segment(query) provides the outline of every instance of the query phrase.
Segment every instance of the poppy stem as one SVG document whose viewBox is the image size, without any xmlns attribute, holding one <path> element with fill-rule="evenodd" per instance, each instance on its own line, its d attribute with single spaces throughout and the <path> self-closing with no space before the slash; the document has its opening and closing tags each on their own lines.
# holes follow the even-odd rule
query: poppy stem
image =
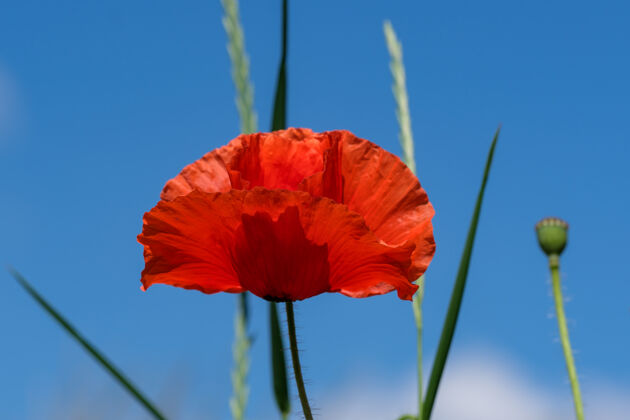
<svg viewBox="0 0 630 420">
<path fill-rule="evenodd" d="M 578 378 L 570 342 L 566 319 L 564 309 L 564 305 L 560 281 L 559 266 L 559 257 L 556 253 L 549 256 L 549 265 L 552 277 L 552 285 L 559 330 L 562 345 L 568 373 L 571 385 L 573 395 L 575 411 L 577 420 L 584 420 L 583 408 Z"/>
<path fill-rule="evenodd" d="M 290 347 L 292 358 L 295 378 L 304 415 L 306 420 L 313 420 L 311 409 L 307 397 L 303 379 L 299 357 L 295 328 L 295 324 L 293 306 L 293 302 L 289 301 L 286 305 L 287 320 L 290 344 Z"/>
</svg>

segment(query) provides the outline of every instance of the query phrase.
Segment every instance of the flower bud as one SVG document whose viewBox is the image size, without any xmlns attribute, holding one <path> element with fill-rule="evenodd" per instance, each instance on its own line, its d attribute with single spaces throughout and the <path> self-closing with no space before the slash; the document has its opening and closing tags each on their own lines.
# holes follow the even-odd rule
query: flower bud
<svg viewBox="0 0 630 420">
<path fill-rule="evenodd" d="M 558 218 L 549 217 L 541 220 L 535 226 L 539 243 L 543 251 L 549 256 L 554 255 L 559 256 L 565 248 L 567 241 L 568 223 Z"/>
</svg>

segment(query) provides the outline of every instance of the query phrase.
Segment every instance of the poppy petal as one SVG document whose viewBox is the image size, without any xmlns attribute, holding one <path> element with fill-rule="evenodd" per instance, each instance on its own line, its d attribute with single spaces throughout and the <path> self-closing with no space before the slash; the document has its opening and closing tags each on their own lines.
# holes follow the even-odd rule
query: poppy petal
<svg viewBox="0 0 630 420">
<path fill-rule="evenodd" d="M 189 193 L 195 189 L 206 192 L 226 192 L 232 189 L 251 189 L 257 187 L 306 191 L 313 196 L 322 196 L 347 205 L 349 209 L 360 214 L 368 226 L 379 239 L 392 246 L 399 246 L 411 241 L 415 246 L 411 271 L 416 278 L 425 272 L 435 252 L 435 245 L 431 220 L 435 212 L 425 191 L 411 171 L 394 155 L 369 142 L 343 130 L 315 133 L 308 129 L 291 129 L 273 132 L 241 135 L 225 146 L 207 154 L 201 159 L 188 166 L 176 177 L 167 183 L 162 193 L 162 199 L 169 200 Z"/>
<path fill-rule="evenodd" d="M 307 236 L 317 243 L 327 243 L 329 251 L 328 259 L 330 266 L 330 283 L 332 292 L 338 292 L 351 297 L 366 297 L 390 292 L 396 289 L 401 299 L 410 300 L 418 287 L 410 282 L 416 279 L 415 274 L 411 272 L 411 258 L 415 245 L 410 243 L 395 247 L 383 243 L 369 228 L 361 215 L 329 199 L 319 197 L 314 199 L 309 212 L 303 215 L 303 222 L 307 229 Z"/>
<path fill-rule="evenodd" d="M 234 190 L 224 193 L 206 193 L 195 191 L 171 201 L 162 201 L 146 215 L 143 232 L 138 239 L 144 245 L 147 265 L 142 277 L 143 284 L 147 287 L 154 283 L 163 283 L 201 290 L 207 293 L 248 290 L 261 297 L 272 300 L 300 300 L 325 292 L 340 292 L 354 298 L 386 293 L 395 289 L 401 298 L 410 300 L 417 287 L 411 283 L 410 262 L 414 244 L 392 247 L 382 243 L 368 228 L 360 215 L 327 198 L 313 197 L 305 192 L 256 188 L 250 191 Z"/>
<path fill-rule="evenodd" d="M 227 145 L 208 153 L 198 160 L 187 166 L 174 178 L 168 181 L 163 190 L 161 198 L 165 200 L 171 200 L 178 196 L 187 194 L 195 188 L 205 192 L 224 192 L 230 189 L 249 189 L 260 186 L 270 189 L 284 189 L 295 190 L 301 180 L 323 170 L 323 155 L 327 145 L 326 138 L 307 129 L 292 128 L 290 129 L 267 133 L 243 134 L 234 139 Z"/>
<path fill-rule="evenodd" d="M 233 262 L 243 288 L 265 299 L 277 301 L 289 301 L 300 300 L 326 292 L 330 289 L 329 280 L 328 248 L 326 244 L 318 245 L 307 238 L 300 219 L 298 207 L 290 205 L 274 221 L 268 212 L 257 212 L 252 215 L 242 214 L 242 223 L 237 232 L 233 256 Z"/>
<path fill-rule="evenodd" d="M 224 192 L 231 189 L 231 182 L 229 172 L 221 156 L 220 149 L 208 153 L 200 159 L 185 167 L 177 176 L 166 183 L 161 194 L 161 199 L 170 201 L 179 196 L 185 195 L 196 189 L 208 192 Z M 234 148 L 230 144 L 221 149 Z"/>
<path fill-rule="evenodd" d="M 330 147 L 327 151 L 325 166 L 323 171 L 305 180 L 300 187 L 314 195 L 322 195 L 347 205 L 349 209 L 360 214 L 378 238 L 390 245 L 399 246 L 409 241 L 417 245 L 413 256 L 414 264 L 413 273 L 418 277 L 425 272 L 433 256 L 435 249 L 431 220 L 434 214 L 434 210 L 425 191 L 415 176 L 399 158 L 370 142 L 359 138 L 347 131 L 339 130 L 321 134 L 328 136 Z"/>
<path fill-rule="evenodd" d="M 144 215 L 143 231 L 138 237 L 138 241 L 144 245 L 145 267 L 141 278 L 144 290 L 157 282 L 190 289 L 195 289 L 207 293 L 215 293 L 220 291 L 239 292 L 243 291 L 235 272 L 229 261 L 229 254 L 223 244 L 230 239 L 231 230 L 237 222 L 232 214 L 219 207 L 210 207 L 206 201 L 190 199 L 173 202 L 161 201 L 149 212 Z"/>
</svg>

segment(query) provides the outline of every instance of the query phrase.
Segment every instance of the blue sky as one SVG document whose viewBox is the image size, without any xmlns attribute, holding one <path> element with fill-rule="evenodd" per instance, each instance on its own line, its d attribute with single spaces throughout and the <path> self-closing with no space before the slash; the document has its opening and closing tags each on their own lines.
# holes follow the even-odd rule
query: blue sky
<svg viewBox="0 0 630 420">
<path fill-rule="evenodd" d="M 625 1 L 530 1 L 372 2 L 323 0 L 318 2 L 291 2 L 288 124 L 317 130 L 347 129 L 398 154 L 397 128 L 382 23 L 390 18 L 403 44 L 420 180 L 435 207 L 436 256 L 427 274 L 425 309 L 427 355 L 434 353 L 491 137 L 499 122 L 503 129 L 490 179 L 453 352 L 454 360 L 467 360 L 469 354 L 504 355 L 538 387 L 553 389 L 562 409 L 570 398 L 554 317 L 546 262 L 535 241 L 533 226 L 542 216 L 560 216 L 570 223 L 570 242 L 562 260 L 568 317 L 588 411 L 600 389 L 630 389 L 629 363 L 630 283 L 627 278 L 630 199 L 629 139 L 630 60 L 627 53 L 630 7 Z M 49 2 L 24 0 L 4 7 L 0 19 L 0 142 L 0 263 L 16 267 L 96 344 L 178 418 L 228 418 L 229 376 L 235 296 L 224 294 L 211 296 L 164 286 L 141 292 L 142 248 L 136 241 L 143 213 L 156 204 L 162 185 L 184 166 L 239 134 L 219 1 Z M 64 418 L 68 408 L 89 404 L 109 410 L 108 401 L 120 401 L 129 419 L 145 415 L 25 294 L 5 272 L 0 279 L 0 418 Z M 413 375 L 416 351 L 411 306 L 391 295 L 360 300 L 334 295 L 320 296 L 295 305 L 310 394 L 322 413 L 336 388 L 359 378 L 375 384 L 394 384 Z M 279 51 L 279 2 L 244 1 L 241 8 L 261 129 L 268 125 Z M 271 400 L 265 301 L 254 302 L 250 418 L 275 418 Z M 458 373 L 448 365 L 444 378 Z"/>
</svg>

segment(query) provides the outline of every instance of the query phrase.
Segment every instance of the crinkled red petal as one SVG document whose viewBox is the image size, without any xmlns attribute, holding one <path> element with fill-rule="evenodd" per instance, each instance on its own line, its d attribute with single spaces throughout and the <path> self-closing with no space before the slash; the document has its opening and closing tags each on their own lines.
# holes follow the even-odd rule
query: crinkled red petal
<svg viewBox="0 0 630 420">
<path fill-rule="evenodd" d="M 302 180 L 322 170 L 324 159 L 323 155 L 327 145 L 325 136 L 317 135 L 308 129 L 292 129 L 266 133 L 259 133 L 242 135 L 234 139 L 227 145 L 208 153 L 200 159 L 187 166 L 173 179 L 167 182 L 162 192 L 162 199 L 171 200 L 178 196 L 187 194 L 195 189 L 207 192 L 224 192 L 230 189 L 249 189 L 260 186 L 270 189 L 282 189 L 295 190 Z"/>
<path fill-rule="evenodd" d="M 409 242 L 414 243 L 416 248 L 413 257 L 413 273 L 418 277 L 425 272 L 435 252 L 435 245 L 431 221 L 434 211 L 426 193 L 415 176 L 399 158 L 370 142 L 359 138 L 346 130 L 326 132 L 330 146 L 327 152 L 324 170 L 303 181 L 301 188 L 313 194 L 324 196 L 345 204 L 352 210 L 362 215 L 367 225 L 382 241 L 394 246 Z"/>
<path fill-rule="evenodd" d="M 176 177 L 167 183 L 162 193 L 163 200 L 172 200 L 178 196 L 185 195 L 196 189 L 205 192 L 225 192 L 231 189 L 249 189 L 259 186 L 272 189 L 304 190 L 315 196 L 327 197 L 339 203 L 347 205 L 349 209 L 360 214 L 367 225 L 379 239 L 390 245 L 399 246 L 408 242 L 413 243 L 416 248 L 412 257 L 412 274 L 417 277 L 425 272 L 435 252 L 435 245 L 431 220 L 435 212 L 425 191 L 410 170 L 394 155 L 369 142 L 343 130 L 315 133 L 308 129 L 291 129 L 268 133 L 261 133 L 239 136 L 227 145 L 207 154 L 201 159 L 188 166 Z"/>
<path fill-rule="evenodd" d="M 394 247 L 385 244 L 370 231 L 360 215 L 327 198 L 314 197 L 305 192 L 256 188 L 250 191 L 234 190 L 224 193 L 207 193 L 195 191 L 170 201 L 162 201 L 145 216 L 143 232 L 137 239 L 145 246 L 146 267 L 141 277 L 145 288 L 157 282 L 201 290 L 207 293 L 222 291 L 237 292 L 248 290 L 261 297 L 272 300 L 300 300 L 325 292 L 339 292 L 354 297 L 363 297 L 397 290 L 401 299 L 410 299 L 417 288 L 411 281 L 415 279 L 411 262 L 414 245 L 409 243 Z"/>
</svg>

